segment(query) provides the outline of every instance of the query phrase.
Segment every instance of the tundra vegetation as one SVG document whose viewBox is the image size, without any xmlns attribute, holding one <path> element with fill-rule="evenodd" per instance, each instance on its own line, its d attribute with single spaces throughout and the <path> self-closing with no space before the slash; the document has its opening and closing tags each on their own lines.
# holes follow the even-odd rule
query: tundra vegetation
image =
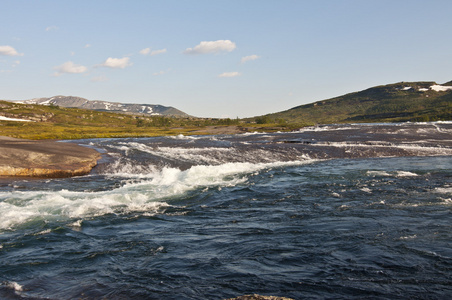
<svg viewBox="0 0 452 300">
<path fill-rule="evenodd" d="M 452 120 L 452 81 L 439 86 L 434 82 L 404 82 L 374 87 L 358 92 L 348 94 L 338 97 L 296 107 L 288 110 L 259 117 L 256 121 L 264 123 L 277 123 L 282 121 L 291 124 L 296 123 L 317 124 L 350 123 L 403 122 L 419 122 L 447 120 Z"/>
<path fill-rule="evenodd" d="M 150 116 L 131 114 L 124 114 L 64 107 L 24 104 L 5 101 L 0 101 L 0 115 L 7 120 L 0 120 L 0 135 L 28 139 L 73 139 L 96 138 L 131 137 L 145 137 L 183 134 L 187 135 L 236 132 L 290 130 L 294 126 L 274 126 L 274 124 L 257 124 L 253 122 L 247 122 L 237 119 L 221 119 L 184 117 Z M 8 119 L 18 119 L 27 120 L 28 122 L 9 121 Z"/>
</svg>

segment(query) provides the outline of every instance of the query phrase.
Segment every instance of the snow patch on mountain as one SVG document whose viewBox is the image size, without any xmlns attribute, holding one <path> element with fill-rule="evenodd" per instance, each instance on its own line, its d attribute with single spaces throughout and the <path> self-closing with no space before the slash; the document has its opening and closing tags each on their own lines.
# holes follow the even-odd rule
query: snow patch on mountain
<svg viewBox="0 0 452 300">
<path fill-rule="evenodd" d="M 430 86 L 430 90 L 431 89 L 438 92 L 441 91 L 445 91 L 452 90 L 452 86 L 435 85 L 431 85 L 433 86 Z"/>
<path fill-rule="evenodd" d="M 189 115 L 175 108 L 160 105 L 144 104 L 136 104 L 122 103 L 94 100 L 89 100 L 80 97 L 66 96 L 55 96 L 48 98 L 38 98 L 20 101 L 15 101 L 13 102 L 25 104 L 52 105 L 64 107 L 87 109 L 93 110 L 126 113 L 144 114 L 147 115 L 175 116 L 188 117 Z"/>
</svg>

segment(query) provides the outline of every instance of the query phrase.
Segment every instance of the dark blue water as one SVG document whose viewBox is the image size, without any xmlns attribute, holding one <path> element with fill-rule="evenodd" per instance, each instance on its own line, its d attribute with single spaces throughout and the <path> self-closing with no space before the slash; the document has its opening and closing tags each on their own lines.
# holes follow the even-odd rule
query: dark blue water
<svg viewBox="0 0 452 300">
<path fill-rule="evenodd" d="M 95 140 L 76 141 L 104 152 L 104 158 L 91 175 L 67 179 L 0 179 L 0 299 L 223 299 L 251 293 L 289 297 L 295 299 L 446 299 L 452 296 L 452 174 L 451 140 L 452 124 L 401 124 L 388 126 L 333 126 L 290 133 L 225 136 Z"/>
</svg>

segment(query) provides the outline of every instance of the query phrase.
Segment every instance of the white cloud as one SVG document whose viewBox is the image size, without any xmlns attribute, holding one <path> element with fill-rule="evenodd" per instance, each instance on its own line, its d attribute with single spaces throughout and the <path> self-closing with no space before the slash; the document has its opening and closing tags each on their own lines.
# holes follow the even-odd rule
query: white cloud
<svg viewBox="0 0 452 300">
<path fill-rule="evenodd" d="M 155 50 L 150 53 L 151 57 L 152 56 L 165 53 L 167 52 L 167 51 L 166 47 L 165 49 Z"/>
<path fill-rule="evenodd" d="M 85 66 L 79 65 L 74 64 L 72 61 L 68 61 L 59 66 L 54 67 L 54 68 L 56 71 L 55 76 L 60 76 L 65 73 L 69 73 L 74 74 L 87 72 L 88 70 L 89 69 Z"/>
<path fill-rule="evenodd" d="M 0 55 L 13 56 L 23 56 L 23 54 L 19 53 L 12 47 L 8 45 L 4 45 L 6 46 L 0 46 Z"/>
<path fill-rule="evenodd" d="M 230 52 L 236 49 L 236 44 L 233 42 L 229 40 L 219 40 L 215 41 L 203 41 L 199 44 L 193 48 L 188 48 L 183 52 L 186 54 L 204 54 L 224 52 Z"/>
<path fill-rule="evenodd" d="M 140 50 L 140 52 L 139 53 L 143 55 L 146 55 L 150 53 L 151 49 L 152 48 L 147 48 Z"/>
<path fill-rule="evenodd" d="M 225 78 L 236 77 L 241 75 L 241 73 L 237 72 L 225 72 L 219 75 L 218 76 L 218 77 Z"/>
<path fill-rule="evenodd" d="M 252 55 L 243 57 L 242 56 L 241 63 L 246 63 L 244 62 L 255 60 L 260 58 L 260 56 L 256 55 Z"/>
<path fill-rule="evenodd" d="M 97 66 L 113 68 L 118 68 L 123 69 L 127 67 L 132 65 L 133 64 L 129 62 L 130 58 L 129 57 L 117 58 L 113 58 L 109 57 L 105 62 Z"/>
<path fill-rule="evenodd" d="M 91 44 L 87 44 L 83 47 L 86 48 L 90 48 L 91 46 Z"/>
<path fill-rule="evenodd" d="M 139 53 L 143 55 L 148 55 L 152 56 L 165 53 L 167 52 L 167 48 L 158 50 L 151 51 L 151 48 L 146 48 L 141 50 L 140 51 Z"/>
</svg>

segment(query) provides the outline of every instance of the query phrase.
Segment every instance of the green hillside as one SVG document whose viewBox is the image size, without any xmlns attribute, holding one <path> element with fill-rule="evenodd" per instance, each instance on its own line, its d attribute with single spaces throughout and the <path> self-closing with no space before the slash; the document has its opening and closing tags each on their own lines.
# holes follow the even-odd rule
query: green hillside
<svg viewBox="0 0 452 300">
<path fill-rule="evenodd" d="M 434 82 L 403 82 L 370 88 L 362 91 L 348 94 L 338 97 L 292 108 L 286 111 L 270 114 L 255 118 L 257 123 L 281 122 L 305 124 L 317 124 L 363 122 L 388 122 L 421 121 L 452 120 L 452 81 L 440 86 Z"/>
<path fill-rule="evenodd" d="M 208 133 L 209 126 L 221 127 L 231 125 L 238 125 L 239 120 L 221 119 L 206 119 L 158 116 L 152 116 L 125 114 L 97 111 L 84 109 L 28 104 L 22 104 L 0 100 L 0 136 L 9 136 L 18 138 L 37 139 L 69 139 L 123 137 L 140 137 L 185 134 L 202 134 Z M 10 119 L 28 120 L 28 122 L 16 121 Z"/>
</svg>

